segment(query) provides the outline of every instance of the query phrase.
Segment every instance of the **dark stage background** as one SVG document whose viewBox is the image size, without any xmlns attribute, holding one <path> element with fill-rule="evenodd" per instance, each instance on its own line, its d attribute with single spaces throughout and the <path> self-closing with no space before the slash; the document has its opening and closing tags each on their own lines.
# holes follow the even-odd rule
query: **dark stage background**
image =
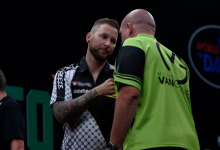
<svg viewBox="0 0 220 150">
<path fill-rule="evenodd" d="M 220 29 L 214 28 L 212 32 L 202 33 L 198 33 L 192 42 L 192 47 L 189 43 L 194 32 L 203 26 L 212 25 L 220 26 L 220 1 L 208 0 L 204 0 L 166 1 L 162 0 L 154 1 L 126 0 L 128 1 L 87 1 L 57 2 L 12 2 L 0 5 L 1 21 L 1 33 L 0 68 L 5 74 L 7 81 L 7 91 L 14 96 L 14 97 L 24 109 L 27 115 L 27 124 L 28 128 L 27 133 L 27 144 L 30 150 L 39 149 L 60 149 L 63 135 L 62 126 L 51 116 L 52 111 L 49 107 L 50 97 L 52 90 L 53 79 L 50 74 L 55 74 L 58 69 L 77 61 L 86 53 L 87 48 L 86 35 L 90 30 L 94 22 L 98 19 L 107 17 L 115 19 L 120 23 L 126 14 L 134 9 L 141 8 L 148 10 L 154 16 L 157 28 L 155 37 L 161 43 L 185 60 L 188 65 L 191 72 L 191 96 L 192 110 L 200 143 L 201 149 L 220 149 L 217 143 L 217 138 L 220 134 L 220 88 L 214 87 L 207 83 L 197 74 L 190 61 L 190 57 L 189 53 L 192 52 L 192 58 L 195 65 L 201 74 L 205 74 L 205 78 L 220 86 L 220 55 L 218 49 L 220 46 L 220 42 L 217 42 L 217 38 L 220 38 Z M 201 48 L 196 47 L 197 41 L 219 47 L 215 50 L 216 54 L 208 52 Z M 116 49 L 108 61 L 113 65 L 121 40 L 119 35 Z M 211 72 L 210 70 L 210 60 L 213 60 Z M 206 66 L 206 73 L 202 69 Z M 188 50 L 191 46 L 191 51 Z"/>
</svg>

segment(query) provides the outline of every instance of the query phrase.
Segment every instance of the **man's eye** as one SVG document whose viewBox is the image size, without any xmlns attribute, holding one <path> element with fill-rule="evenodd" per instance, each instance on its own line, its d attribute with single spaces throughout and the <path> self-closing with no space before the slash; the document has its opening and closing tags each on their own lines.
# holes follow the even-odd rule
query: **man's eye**
<svg viewBox="0 0 220 150">
<path fill-rule="evenodd" d="M 117 42 L 113 40 L 112 43 L 115 44 Z"/>
<path fill-rule="evenodd" d="M 104 35 L 102 35 L 102 38 L 106 39 L 106 36 Z"/>
</svg>

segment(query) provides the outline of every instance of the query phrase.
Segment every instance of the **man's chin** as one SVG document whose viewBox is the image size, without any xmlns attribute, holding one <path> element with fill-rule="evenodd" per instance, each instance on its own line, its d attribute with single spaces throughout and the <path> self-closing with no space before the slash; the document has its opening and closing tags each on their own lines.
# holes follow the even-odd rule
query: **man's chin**
<svg viewBox="0 0 220 150">
<path fill-rule="evenodd" d="M 104 57 L 99 56 L 101 57 L 96 57 L 95 59 L 100 62 L 104 62 L 110 57 L 108 56 L 104 56 L 106 57 L 102 56 Z"/>
<path fill-rule="evenodd" d="M 101 62 L 105 62 L 107 59 L 100 58 L 96 58 L 97 61 Z"/>
<path fill-rule="evenodd" d="M 110 55 L 106 54 L 108 53 L 104 54 L 105 53 L 100 53 L 100 51 L 96 51 L 94 50 L 92 51 L 90 50 L 91 53 L 96 60 L 100 62 L 104 62 L 108 59 Z"/>
</svg>

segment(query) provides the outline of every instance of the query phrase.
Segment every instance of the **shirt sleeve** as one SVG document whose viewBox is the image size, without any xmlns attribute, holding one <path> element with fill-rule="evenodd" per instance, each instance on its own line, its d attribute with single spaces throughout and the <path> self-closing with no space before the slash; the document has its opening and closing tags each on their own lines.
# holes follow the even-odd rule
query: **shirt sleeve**
<svg viewBox="0 0 220 150">
<path fill-rule="evenodd" d="M 50 106 L 57 101 L 64 101 L 65 95 L 65 71 L 61 70 L 58 70 L 55 76 L 53 83 L 53 88 L 51 97 Z"/>
<path fill-rule="evenodd" d="M 25 132 L 25 122 L 24 115 L 19 108 L 15 107 L 16 108 L 8 108 L 5 113 L 3 120 L 3 129 L 6 141 L 11 141 L 15 139 L 20 139 L 24 140 Z"/>
<path fill-rule="evenodd" d="M 119 51 L 118 56 L 116 62 L 116 67 L 115 65 L 116 71 L 116 75 L 114 75 L 114 79 L 116 83 L 122 83 L 133 86 L 141 90 L 143 76 L 145 61 L 145 54 L 143 50 L 141 48 L 133 46 L 123 46 Z"/>
</svg>

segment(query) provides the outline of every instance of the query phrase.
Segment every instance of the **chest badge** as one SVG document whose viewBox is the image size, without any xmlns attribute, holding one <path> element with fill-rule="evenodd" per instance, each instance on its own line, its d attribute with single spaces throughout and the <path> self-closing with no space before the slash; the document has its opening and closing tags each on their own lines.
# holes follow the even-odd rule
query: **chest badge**
<svg viewBox="0 0 220 150">
<path fill-rule="evenodd" d="M 90 87 L 91 89 L 92 85 L 92 84 L 88 82 L 84 83 L 86 82 L 75 81 L 71 84 L 73 84 L 73 86 L 86 87 Z"/>
<path fill-rule="evenodd" d="M 76 80 L 74 83 L 73 81 L 73 85 L 76 86 L 77 84 Z"/>
</svg>

